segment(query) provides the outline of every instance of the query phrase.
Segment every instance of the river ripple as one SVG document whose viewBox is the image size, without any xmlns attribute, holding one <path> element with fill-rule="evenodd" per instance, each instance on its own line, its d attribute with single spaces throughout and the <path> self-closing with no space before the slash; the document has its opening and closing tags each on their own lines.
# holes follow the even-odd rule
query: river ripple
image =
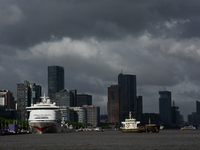
<svg viewBox="0 0 200 150">
<path fill-rule="evenodd" d="M 92 132 L 77 132 L 46 134 L 28 134 L 12 135 L 8 135 L 0 136 L 0 150 L 27 150 L 25 149 L 32 150 L 50 150 L 54 149 L 77 150 L 112 150 L 116 149 L 127 150 L 135 150 L 133 149 L 142 150 L 179 150 L 177 149 L 184 150 L 200 150 L 200 130 L 194 131 L 167 130 L 162 130 L 158 133 L 122 133 L 119 131 Z"/>
</svg>

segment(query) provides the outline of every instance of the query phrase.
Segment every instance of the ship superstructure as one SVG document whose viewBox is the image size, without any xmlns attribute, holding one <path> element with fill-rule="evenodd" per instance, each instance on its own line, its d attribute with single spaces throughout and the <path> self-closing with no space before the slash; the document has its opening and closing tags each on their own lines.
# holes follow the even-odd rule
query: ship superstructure
<svg viewBox="0 0 200 150">
<path fill-rule="evenodd" d="M 52 133 L 61 132 L 61 116 L 59 108 L 55 103 L 51 103 L 50 99 L 47 98 L 44 93 L 44 96 L 40 98 L 44 99 L 42 101 L 42 102 L 35 104 L 31 107 L 27 107 L 27 111 L 30 111 L 29 120 L 28 118 L 30 128 L 32 133 L 36 133 L 40 134 L 45 133 Z"/>
<path fill-rule="evenodd" d="M 121 131 L 124 132 L 138 132 L 138 123 L 139 125 L 140 121 L 135 121 L 137 120 L 131 117 L 131 112 L 129 112 L 129 119 L 125 119 L 125 121 L 123 122 L 121 122 L 123 126 L 121 127 Z"/>
</svg>

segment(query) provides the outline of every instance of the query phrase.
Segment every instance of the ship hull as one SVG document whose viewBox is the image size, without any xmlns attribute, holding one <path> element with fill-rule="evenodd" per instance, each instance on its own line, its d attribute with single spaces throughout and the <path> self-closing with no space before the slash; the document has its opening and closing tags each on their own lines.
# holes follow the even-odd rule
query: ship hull
<svg viewBox="0 0 200 150">
<path fill-rule="evenodd" d="M 35 122 L 29 122 L 29 125 L 32 133 L 35 134 L 51 133 L 54 133 L 61 132 L 61 124 L 55 121 L 39 121 Z"/>
<path fill-rule="evenodd" d="M 146 131 L 147 132 L 154 133 L 158 133 L 160 129 L 160 126 L 153 124 L 147 124 L 149 125 L 145 125 Z"/>
<path fill-rule="evenodd" d="M 122 129 L 121 132 L 124 133 L 137 133 L 138 131 L 138 129 Z"/>
</svg>

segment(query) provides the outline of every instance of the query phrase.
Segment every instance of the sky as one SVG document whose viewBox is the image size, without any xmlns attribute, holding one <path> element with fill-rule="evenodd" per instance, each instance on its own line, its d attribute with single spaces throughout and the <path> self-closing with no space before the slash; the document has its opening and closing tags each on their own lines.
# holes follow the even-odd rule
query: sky
<svg viewBox="0 0 200 150">
<path fill-rule="evenodd" d="M 91 94 L 93 97 L 93 105 L 101 107 L 101 114 L 107 114 L 107 87 L 117 84 L 117 78 L 120 73 L 136 75 L 137 81 L 137 95 L 143 96 L 143 113 L 159 113 L 159 91 L 172 91 L 172 99 L 187 121 L 187 115 L 196 111 L 196 102 L 200 97 L 200 71 L 199 67 L 200 63 L 200 1 L 194 0 L 127 0 L 125 1 L 115 0 L 36 0 L 32 1 L 20 0 L 0 0 L 0 89 L 10 90 L 16 99 L 17 84 L 22 83 L 26 80 L 42 86 L 42 92 L 47 93 L 47 66 L 63 66 L 65 70 L 65 90 L 77 89 L 78 94 Z"/>
</svg>

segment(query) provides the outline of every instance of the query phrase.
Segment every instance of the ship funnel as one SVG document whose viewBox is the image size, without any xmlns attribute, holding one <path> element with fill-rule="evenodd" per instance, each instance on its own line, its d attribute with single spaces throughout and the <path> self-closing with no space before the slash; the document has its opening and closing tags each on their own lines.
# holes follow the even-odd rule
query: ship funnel
<svg viewBox="0 0 200 150">
<path fill-rule="evenodd" d="M 131 110 L 129 113 L 129 119 L 131 119 Z"/>
</svg>

